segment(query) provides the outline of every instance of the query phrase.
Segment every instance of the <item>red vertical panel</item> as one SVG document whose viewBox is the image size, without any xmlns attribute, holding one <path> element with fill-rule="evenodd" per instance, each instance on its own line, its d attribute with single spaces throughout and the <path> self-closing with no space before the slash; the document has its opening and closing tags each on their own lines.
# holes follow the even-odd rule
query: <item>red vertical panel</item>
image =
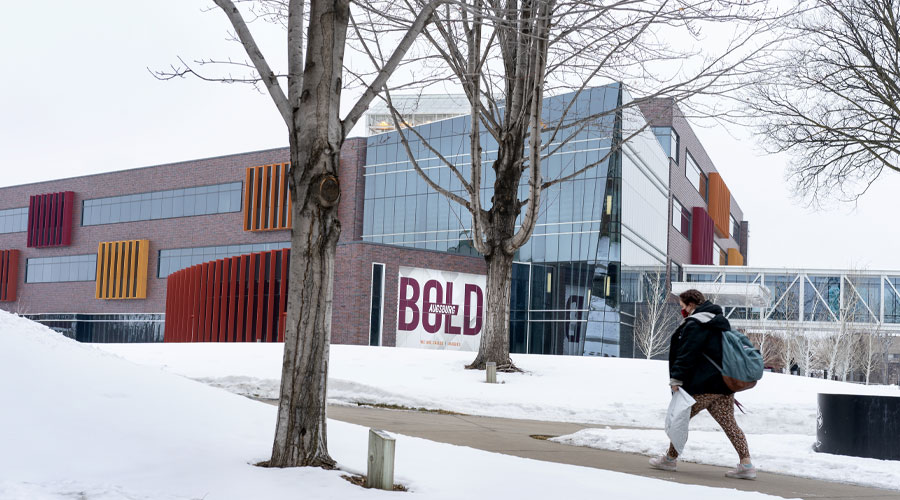
<svg viewBox="0 0 900 500">
<path fill-rule="evenodd" d="M 277 318 L 278 312 L 274 310 L 275 305 L 276 285 L 276 267 L 277 251 L 268 251 L 269 267 L 269 276 L 266 285 L 268 296 L 268 300 L 266 318 L 266 342 L 275 342 L 277 335 L 273 329 L 273 318 Z"/>
<path fill-rule="evenodd" d="M 246 300 L 245 293 L 246 271 L 247 257 L 243 254 L 239 259 L 239 278 L 237 290 L 238 294 L 237 308 L 236 333 L 236 341 L 246 341 L 246 329 L 244 323 L 244 304 Z"/>
<path fill-rule="evenodd" d="M 280 296 L 280 303 L 278 313 L 279 322 L 278 329 L 278 342 L 283 342 L 286 323 L 287 280 L 289 263 L 289 250 L 284 249 L 280 251 L 281 267 Z"/>
<path fill-rule="evenodd" d="M 174 303 L 173 299 L 174 291 L 173 283 L 171 276 L 167 279 L 166 288 L 166 303 L 165 310 L 164 333 L 164 343 L 172 342 L 172 337 L 175 333 L 172 324 L 174 320 Z"/>
<path fill-rule="evenodd" d="M 206 264 L 207 270 L 205 277 L 206 285 L 206 292 L 203 299 L 204 301 L 204 342 L 211 342 L 213 333 L 212 327 L 214 314 L 213 305 L 213 301 L 215 281 L 215 262 L 210 262 Z"/>
<path fill-rule="evenodd" d="M 187 270 L 182 270 L 169 275 L 167 279 L 170 287 L 174 287 L 175 293 L 173 298 L 174 302 L 173 307 L 176 314 L 174 325 L 177 331 L 175 341 L 179 342 L 183 342 L 184 328 L 185 308 L 184 297 L 185 293 L 184 286 L 184 281 L 188 272 Z M 168 309 L 167 311 L 167 322 L 168 320 Z M 168 336 L 168 330 L 165 335 Z"/>
<path fill-rule="evenodd" d="M 52 209 L 50 195 L 43 195 L 42 210 L 43 217 L 42 218 L 42 227 L 40 228 L 41 236 L 41 246 L 50 246 L 50 235 L 49 228 L 51 224 L 52 214 Z"/>
<path fill-rule="evenodd" d="M 33 241 L 34 231 L 33 226 L 35 218 L 35 196 L 31 196 L 29 199 L 28 222 L 27 225 L 27 247 L 33 247 Z"/>
<path fill-rule="evenodd" d="M 228 267 L 229 259 L 222 259 L 222 268 L 220 277 L 219 298 L 219 316 L 217 342 L 227 342 L 227 327 L 226 323 L 228 304 Z"/>
<path fill-rule="evenodd" d="M 52 193 L 47 195 L 49 203 L 50 222 L 46 228 L 48 245 L 53 246 L 58 245 L 57 236 L 58 238 L 59 208 L 59 193 Z"/>
<path fill-rule="evenodd" d="M 239 257 L 233 257 L 229 259 L 230 263 L 229 296 L 229 305 L 227 321 L 227 329 L 228 341 L 233 342 L 237 340 L 235 337 L 235 322 L 237 310 L 239 306 L 236 290 L 237 290 L 237 272 L 239 264 Z"/>
<path fill-rule="evenodd" d="M 191 313 L 192 317 L 191 322 L 191 327 L 190 342 L 196 342 L 199 336 L 200 314 L 200 310 L 201 296 L 200 292 L 201 284 L 200 279 L 201 265 L 196 265 L 192 267 L 190 288 L 192 295 L 192 299 Z"/>
<path fill-rule="evenodd" d="M 182 301 L 181 316 L 181 342 L 186 342 L 190 341 L 190 335 L 192 311 L 191 307 L 192 303 L 191 297 L 196 293 L 191 287 L 191 278 L 193 274 L 193 269 L 189 268 L 181 272 L 180 281 L 180 300 Z"/>
<path fill-rule="evenodd" d="M 71 244 L 72 227 L 74 204 L 74 192 L 68 190 L 64 195 L 62 226 L 61 245 L 68 246 Z"/>
<path fill-rule="evenodd" d="M 199 315 L 198 330 L 196 338 L 196 341 L 201 342 L 205 341 L 206 323 L 206 296 L 208 283 L 207 282 L 208 263 L 204 263 L 200 265 L 200 273 L 198 279 L 200 283 L 199 304 L 198 303 Z"/>
<path fill-rule="evenodd" d="M 692 264 L 699 265 L 713 265 L 713 243 L 714 223 L 703 207 L 694 207 L 692 210 L 692 235 L 691 248 Z"/>
<path fill-rule="evenodd" d="M 216 260 L 213 264 L 213 278 L 211 319 L 211 334 L 210 341 L 217 342 L 219 339 L 219 310 L 221 306 L 220 300 L 222 283 L 221 277 L 222 273 L 222 260 Z"/>
<path fill-rule="evenodd" d="M 256 289 L 256 330 L 255 341 L 259 342 L 262 338 L 264 321 L 265 321 L 263 313 L 265 297 L 265 282 L 266 278 L 265 259 L 265 254 L 259 252 L 257 255 L 259 266 L 259 270 L 257 274 Z"/>
<path fill-rule="evenodd" d="M 256 274 L 257 254 L 250 254 L 248 257 L 247 282 L 247 302 L 246 311 L 245 336 L 247 342 L 255 342 L 255 333 L 253 327 L 253 323 L 255 307 L 256 289 L 255 280 L 256 282 Z"/>
</svg>

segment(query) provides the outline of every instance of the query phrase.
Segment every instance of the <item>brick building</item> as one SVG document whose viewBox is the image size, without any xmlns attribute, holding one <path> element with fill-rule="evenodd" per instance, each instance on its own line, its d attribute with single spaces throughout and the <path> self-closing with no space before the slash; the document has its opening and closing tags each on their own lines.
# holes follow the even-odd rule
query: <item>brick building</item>
<svg viewBox="0 0 900 500">
<path fill-rule="evenodd" d="M 234 256 L 287 249 L 290 244 L 290 215 L 286 184 L 287 148 L 283 148 L 2 188 L 0 193 L 0 264 L 0 299 L 0 308 L 27 315 L 81 341 L 158 341 L 175 338 L 175 332 L 165 333 L 167 277 L 217 261 L 225 271 L 210 267 L 210 296 L 225 322 L 234 303 L 246 309 L 250 302 L 227 283 Z M 546 175 L 559 175 L 588 162 L 598 162 L 597 168 L 548 190 L 534 237 L 516 256 L 512 289 L 511 345 L 514 352 L 615 356 L 632 356 L 628 333 L 646 269 L 678 270 L 682 264 L 746 264 L 746 224 L 741 211 L 683 117 L 672 104 L 660 100 L 642 112 L 604 113 L 572 133 L 575 140 L 546 159 Z M 466 213 L 437 194 L 415 174 L 395 131 L 346 141 L 340 161 L 342 196 L 338 210 L 342 231 L 337 254 L 332 325 L 333 342 L 350 344 L 459 346 L 480 328 L 478 283 L 486 272 L 485 262 L 472 249 Z M 446 157 L 464 166 L 468 117 L 461 116 L 416 127 Z M 578 97 L 580 114 L 611 109 L 630 97 L 618 84 L 588 90 Z M 249 293 L 268 293 L 269 257 L 252 274 Z M 458 190 L 445 165 L 426 164 L 436 180 Z M 558 97 L 546 99 L 547 120 L 560 119 Z M 431 162 L 427 148 L 419 148 L 420 162 Z M 627 142 L 622 140 L 622 130 L 639 132 Z M 486 161 L 492 158 L 491 144 L 485 143 Z M 440 342 L 425 341 L 430 335 L 446 339 Z M 484 185 L 493 183 L 489 168 Z"/>
</svg>

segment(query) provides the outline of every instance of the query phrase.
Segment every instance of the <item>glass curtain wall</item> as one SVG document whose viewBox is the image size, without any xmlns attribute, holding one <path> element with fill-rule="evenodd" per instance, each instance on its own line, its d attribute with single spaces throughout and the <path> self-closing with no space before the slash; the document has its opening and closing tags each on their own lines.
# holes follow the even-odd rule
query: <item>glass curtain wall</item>
<svg viewBox="0 0 900 500">
<path fill-rule="evenodd" d="M 544 99 L 543 116 L 548 130 L 560 129 L 551 143 L 551 132 L 545 133 L 544 141 L 551 153 L 542 162 L 543 179 L 548 180 L 571 174 L 588 165 L 596 165 L 570 180 L 558 184 L 543 192 L 541 209 L 533 237 L 515 256 L 511 321 L 511 351 L 533 353 L 619 355 L 619 273 L 621 257 L 622 153 L 611 151 L 611 145 L 621 137 L 621 114 L 615 111 L 623 100 L 619 84 L 584 90 L 565 114 L 572 95 Z M 471 219 L 468 212 L 431 189 L 415 171 L 396 131 L 370 137 L 368 141 L 365 181 L 363 240 L 477 256 L 471 244 Z M 463 116 L 416 127 L 420 134 L 468 179 L 471 172 L 468 135 L 470 118 Z M 441 185 L 466 198 L 460 182 L 428 147 L 413 136 L 409 147 L 423 169 Z M 491 200 L 495 175 L 489 164 L 497 158 L 497 144 L 487 132 L 482 137 L 484 160 L 482 200 Z M 520 199 L 527 198 L 527 171 L 520 186 Z M 661 224 L 666 227 L 668 216 L 664 214 Z"/>
</svg>

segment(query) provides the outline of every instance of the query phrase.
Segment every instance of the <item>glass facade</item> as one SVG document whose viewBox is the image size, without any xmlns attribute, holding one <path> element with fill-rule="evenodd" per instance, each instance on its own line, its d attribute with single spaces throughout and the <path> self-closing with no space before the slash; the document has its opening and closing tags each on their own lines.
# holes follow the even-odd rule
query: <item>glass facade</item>
<svg viewBox="0 0 900 500">
<path fill-rule="evenodd" d="M 0 233 L 6 233 L 25 232 L 27 229 L 28 211 L 28 207 L 22 207 L 24 208 L 19 208 L 0 210 Z"/>
<path fill-rule="evenodd" d="M 26 283 L 70 282 L 77 281 L 96 281 L 96 266 L 97 258 L 96 254 L 39 258 L 28 258 L 26 264 Z"/>
<path fill-rule="evenodd" d="M 200 263 L 246 254 L 286 248 L 290 248 L 290 241 L 283 242 L 235 245 L 198 247 L 160 250 L 157 278 L 165 278 L 172 273 Z"/>
<path fill-rule="evenodd" d="M 130 195 L 83 200 L 82 226 L 161 219 L 234 212 L 241 211 L 242 182 L 222 184 L 152 192 Z"/>
<path fill-rule="evenodd" d="M 631 98 L 616 85 L 584 90 L 578 97 L 567 95 L 545 99 L 543 114 L 548 130 L 563 122 L 549 150 L 555 151 L 542 160 L 542 178 L 549 180 L 570 174 L 588 165 L 597 165 L 580 175 L 544 191 L 534 236 L 515 256 L 511 305 L 511 351 L 517 352 L 619 356 L 621 265 L 665 264 L 668 211 L 668 159 L 639 113 L 610 111 Z M 471 242 L 471 216 L 467 211 L 431 189 L 415 170 L 396 131 L 369 137 L 365 170 L 363 241 L 367 241 L 477 256 Z M 471 119 L 463 116 L 416 127 L 430 147 L 410 134 L 410 148 L 419 165 L 436 183 L 465 198 L 467 193 L 448 167 L 430 149 L 436 150 L 468 178 L 471 174 L 468 133 Z M 497 158 L 497 143 L 487 132 L 481 137 L 483 150 L 482 200 L 490 204 L 495 176 L 490 163 Z M 627 127 L 642 131 L 623 148 L 612 148 Z M 521 177 L 519 199 L 527 198 L 527 172 Z M 623 212 L 627 217 L 630 204 L 632 221 L 623 220 Z M 547 132 L 544 143 L 551 141 Z"/>
</svg>

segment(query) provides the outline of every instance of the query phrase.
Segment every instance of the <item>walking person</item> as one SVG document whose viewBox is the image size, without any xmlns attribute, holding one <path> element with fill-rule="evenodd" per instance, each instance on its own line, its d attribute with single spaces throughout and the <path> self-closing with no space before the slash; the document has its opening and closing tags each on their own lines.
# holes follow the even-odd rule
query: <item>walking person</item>
<svg viewBox="0 0 900 500">
<path fill-rule="evenodd" d="M 752 464 L 745 435 L 736 422 L 734 412 L 735 401 L 733 392 L 727 387 L 719 370 L 707 357 L 711 358 L 718 366 L 722 366 L 722 332 L 731 329 L 721 307 L 710 302 L 697 290 L 691 289 L 680 294 L 679 299 L 684 319 L 671 337 L 669 356 L 670 385 L 672 392 L 684 390 L 696 400 L 691 409 L 690 418 L 706 409 L 722 428 L 738 454 L 739 462 L 735 468 L 726 472 L 726 477 L 742 479 L 755 479 L 758 471 Z M 676 471 L 678 453 L 671 443 L 666 454 L 649 459 L 653 468 L 669 471 Z"/>
</svg>

